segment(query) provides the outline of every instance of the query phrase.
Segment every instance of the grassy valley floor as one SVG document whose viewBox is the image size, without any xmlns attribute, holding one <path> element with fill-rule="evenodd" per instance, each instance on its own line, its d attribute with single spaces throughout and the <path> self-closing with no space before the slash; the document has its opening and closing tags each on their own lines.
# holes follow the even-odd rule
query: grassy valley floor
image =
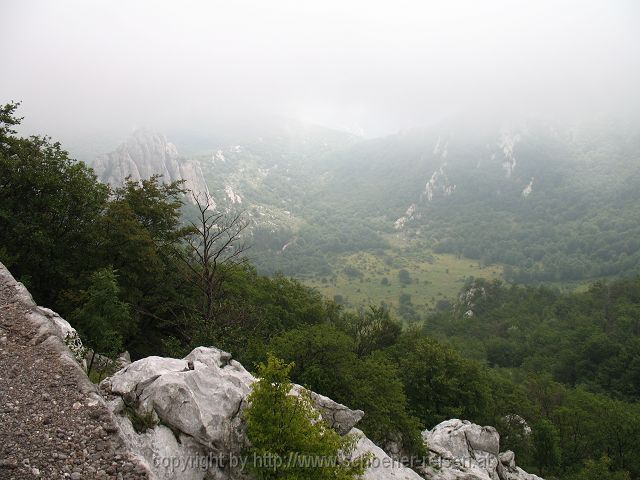
<svg viewBox="0 0 640 480">
<path fill-rule="evenodd" d="M 383 303 L 389 306 L 393 312 L 404 318 L 402 305 L 409 306 L 420 314 L 435 308 L 439 301 L 456 298 L 464 284 L 465 280 L 471 277 L 488 279 L 501 278 L 503 273 L 502 265 L 480 266 L 477 261 L 462 257 L 446 254 L 435 254 L 428 249 L 394 236 L 390 238 L 391 248 L 380 252 L 362 252 L 334 257 L 331 263 L 333 275 L 324 277 L 300 278 L 305 284 L 314 288 L 329 298 L 334 299 L 348 307 L 356 308 Z"/>
</svg>

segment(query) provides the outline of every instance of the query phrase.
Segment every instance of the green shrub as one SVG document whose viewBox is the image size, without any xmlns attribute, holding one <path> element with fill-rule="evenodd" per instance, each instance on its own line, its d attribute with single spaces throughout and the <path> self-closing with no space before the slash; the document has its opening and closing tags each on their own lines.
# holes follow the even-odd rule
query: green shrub
<svg viewBox="0 0 640 480">
<path fill-rule="evenodd" d="M 358 438 L 350 435 L 342 437 L 323 422 L 306 394 L 295 396 L 289 394 L 292 386 L 288 376 L 292 366 L 269 354 L 267 364 L 260 364 L 258 369 L 260 379 L 254 386 L 249 398 L 249 405 L 244 413 L 247 424 L 247 433 L 251 446 L 248 452 L 248 464 L 259 479 L 279 479 L 296 480 L 300 479 L 319 480 L 325 479 L 348 480 L 358 478 L 366 469 L 369 459 L 365 456 L 349 460 Z"/>
</svg>

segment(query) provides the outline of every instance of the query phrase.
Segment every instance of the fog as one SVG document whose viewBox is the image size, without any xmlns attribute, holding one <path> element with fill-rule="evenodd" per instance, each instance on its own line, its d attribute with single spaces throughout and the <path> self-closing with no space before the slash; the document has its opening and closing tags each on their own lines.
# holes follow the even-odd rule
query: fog
<svg viewBox="0 0 640 480">
<path fill-rule="evenodd" d="M 26 130 L 47 132 L 65 139 L 75 135 L 117 135 L 143 125 L 163 130 L 203 131 L 236 127 L 276 116 L 298 119 L 371 136 L 385 134 L 473 111 L 502 115 L 540 115 L 556 118 L 586 118 L 637 112 L 640 106 L 640 2 L 632 0 L 574 1 L 329 1 L 70 1 L 0 1 L 0 55 L 2 59 L 0 101 L 21 100 Z"/>
</svg>

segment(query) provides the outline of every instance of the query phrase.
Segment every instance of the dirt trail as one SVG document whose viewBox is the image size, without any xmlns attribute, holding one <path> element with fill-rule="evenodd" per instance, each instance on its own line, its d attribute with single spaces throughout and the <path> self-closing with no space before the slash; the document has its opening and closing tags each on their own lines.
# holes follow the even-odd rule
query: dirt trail
<svg viewBox="0 0 640 480">
<path fill-rule="evenodd" d="M 32 315 L 36 308 L 25 289 L 13 279 L 4 266 L 0 263 L 0 480 L 25 479 L 125 479 L 136 480 L 150 478 L 145 467 L 127 452 L 111 415 L 92 385 L 53 328 L 41 320 L 45 317 Z"/>
</svg>

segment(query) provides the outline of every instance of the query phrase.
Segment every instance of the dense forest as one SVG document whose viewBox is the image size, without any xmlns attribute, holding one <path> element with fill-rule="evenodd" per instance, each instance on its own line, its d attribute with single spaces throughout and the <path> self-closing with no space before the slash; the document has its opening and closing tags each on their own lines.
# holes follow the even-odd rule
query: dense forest
<svg viewBox="0 0 640 480">
<path fill-rule="evenodd" d="M 42 137 L 22 138 L 15 133 L 17 104 L 9 104 L 0 109 L 0 259 L 30 290 L 38 303 L 52 307 L 70 320 L 88 345 L 104 355 L 114 355 L 127 348 L 135 359 L 147 355 L 179 355 L 198 345 L 213 345 L 229 351 L 249 368 L 265 361 L 269 353 L 292 363 L 292 380 L 367 414 L 360 426 L 378 444 L 399 443 L 407 453 L 422 455 L 421 430 L 453 416 L 496 426 L 502 436 L 502 448 L 515 450 L 519 464 L 546 477 L 582 480 L 597 478 L 640 478 L 640 404 L 640 279 L 595 283 L 586 293 L 564 294 L 549 288 L 518 287 L 488 282 L 467 284 L 458 300 L 445 304 L 422 325 L 403 326 L 382 306 L 350 312 L 298 282 L 280 275 L 266 277 L 225 247 L 236 235 L 222 237 L 221 258 L 232 260 L 214 265 L 193 254 L 202 233 L 189 221 L 195 210 L 180 183 L 164 185 L 158 176 L 112 188 L 98 182 L 91 168 L 70 158 L 60 145 Z"/>
</svg>

